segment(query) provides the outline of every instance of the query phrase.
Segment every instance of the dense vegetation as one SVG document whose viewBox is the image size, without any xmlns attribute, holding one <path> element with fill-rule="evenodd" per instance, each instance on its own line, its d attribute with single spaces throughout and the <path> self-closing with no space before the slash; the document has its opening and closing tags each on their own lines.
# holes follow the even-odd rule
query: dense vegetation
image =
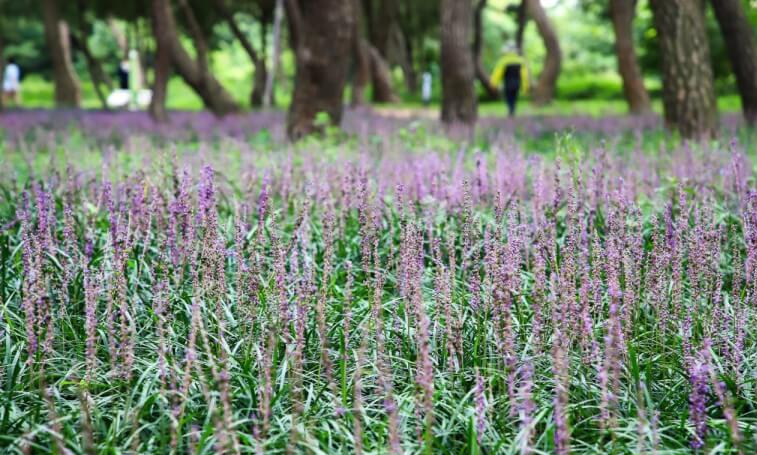
<svg viewBox="0 0 757 455">
<path fill-rule="evenodd" d="M 681 145 L 641 118 L 524 120 L 511 136 L 483 130 L 473 146 L 443 140 L 429 124 L 410 125 L 353 112 L 345 134 L 334 130 L 321 139 L 283 146 L 274 136 L 234 137 L 234 126 L 224 121 L 213 131 L 192 131 L 190 119 L 172 129 L 145 131 L 134 116 L 113 125 L 91 116 L 87 126 L 38 125 L 18 114 L 3 140 L 0 215 L 0 448 L 10 453 L 281 453 L 691 453 L 753 453 L 755 449 L 755 262 L 757 258 L 757 197 L 751 153 L 755 134 L 731 124 L 719 143 Z M 554 136 L 549 131 L 577 121 L 583 134 Z"/>
</svg>

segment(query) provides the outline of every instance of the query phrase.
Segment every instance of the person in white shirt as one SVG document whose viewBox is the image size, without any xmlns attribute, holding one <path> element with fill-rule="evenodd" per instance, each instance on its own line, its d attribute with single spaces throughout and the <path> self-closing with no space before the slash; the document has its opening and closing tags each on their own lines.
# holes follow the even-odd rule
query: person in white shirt
<svg viewBox="0 0 757 455">
<path fill-rule="evenodd" d="M 422 74 L 422 101 L 425 106 L 428 106 L 431 100 L 432 92 L 432 73 L 428 70 Z"/>
<path fill-rule="evenodd" d="M 19 102 L 20 80 L 20 70 L 13 57 L 10 57 L 4 71 L 3 80 L 3 98 L 5 103 L 12 103 L 17 106 Z"/>
</svg>

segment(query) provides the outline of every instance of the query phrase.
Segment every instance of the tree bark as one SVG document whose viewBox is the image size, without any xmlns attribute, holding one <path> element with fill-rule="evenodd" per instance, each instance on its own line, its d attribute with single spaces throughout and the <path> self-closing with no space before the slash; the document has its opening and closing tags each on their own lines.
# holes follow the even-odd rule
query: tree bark
<svg viewBox="0 0 757 455">
<path fill-rule="evenodd" d="M 127 59 L 129 47 L 126 35 L 115 18 L 109 17 L 107 21 L 109 27 L 119 49 L 122 54 L 118 57 L 121 59 Z"/>
<path fill-rule="evenodd" d="M 351 0 L 288 0 L 288 8 L 290 27 L 294 28 L 296 39 L 296 71 L 294 91 L 287 118 L 287 132 L 290 139 L 296 140 L 319 129 L 314 120 L 319 112 L 326 112 L 332 124 L 338 125 L 341 121 L 343 109 L 343 92 L 346 81 L 355 35 L 353 4 Z"/>
<path fill-rule="evenodd" d="M 551 102 L 554 98 L 556 91 L 556 84 L 561 68 L 561 51 L 558 38 L 555 31 L 546 14 L 539 0 L 526 0 L 526 5 L 528 14 L 534 21 L 546 48 L 546 55 L 543 68 L 535 85 L 532 98 L 534 103 L 538 105 L 543 105 Z"/>
<path fill-rule="evenodd" d="M 744 117 L 748 124 L 757 124 L 757 47 L 753 28 L 746 15 L 741 0 L 712 0 L 711 2 L 725 42 L 732 69 L 735 75 L 741 100 Z"/>
<path fill-rule="evenodd" d="M 353 107 L 366 104 L 365 94 L 365 90 L 371 81 L 372 72 L 370 44 L 364 38 L 356 38 L 354 45 L 354 72 L 352 84 L 351 103 Z"/>
<path fill-rule="evenodd" d="M 262 105 L 263 94 L 267 77 L 265 61 L 257 52 L 248 38 L 239 27 L 231 12 L 227 8 L 224 0 L 215 0 L 215 4 L 216 8 L 226 21 L 234 35 L 240 43 L 252 62 L 254 67 L 254 73 L 253 88 L 250 97 L 250 104 L 254 107 L 258 107 Z"/>
<path fill-rule="evenodd" d="M 413 93 L 417 91 L 417 78 L 413 63 L 413 56 L 412 43 L 398 23 L 396 23 L 393 34 L 395 42 L 395 46 L 398 61 L 403 73 L 403 77 L 407 91 Z M 387 58 L 386 62 L 391 62 Z"/>
<path fill-rule="evenodd" d="M 155 13 L 163 25 L 172 64 L 177 72 L 182 78 L 200 97 L 206 107 L 217 116 L 221 116 L 239 111 L 239 106 L 233 98 L 208 70 L 207 55 L 207 48 L 203 39 L 199 32 L 191 10 L 185 2 L 181 5 L 189 23 L 189 28 L 197 50 L 197 60 L 192 59 L 183 47 L 179 39 L 178 32 L 168 0 L 161 0 Z"/>
<path fill-rule="evenodd" d="M 717 117 L 716 102 L 709 46 L 701 2 L 697 0 L 650 0 L 655 26 L 658 32 L 663 80 L 663 99 L 665 123 L 668 128 L 677 129 L 682 137 L 700 139 L 715 133 Z"/>
<path fill-rule="evenodd" d="M 154 81 L 152 91 L 152 96 L 149 108 L 149 112 L 152 118 L 157 122 L 168 122 L 168 116 L 166 108 L 167 86 L 171 71 L 171 57 L 170 52 L 171 40 L 167 33 L 170 26 L 165 23 L 166 16 L 160 12 L 167 10 L 170 12 L 169 0 L 151 0 L 151 17 L 153 32 L 156 44 L 155 67 Z"/>
<path fill-rule="evenodd" d="M 275 77 L 277 72 L 280 52 L 281 28 L 281 24 L 283 13 L 283 0 L 276 0 L 274 12 L 273 35 L 273 45 L 271 63 L 271 69 L 267 75 L 263 98 L 263 107 L 267 108 L 271 106 L 273 102 L 274 86 Z"/>
<path fill-rule="evenodd" d="M 103 69 L 99 60 L 94 56 L 89 48 L 86 37 L 91 33 L 91 26 L 84 21 L 82 17 L 79 21 L 79 35 L 71 31 L 70 38 L 72 44 L 84 57 L 87 65 L 87 69 L 96 94 L 104 110 L 109 110 L 105 93 L 103 91 L 102 85 L 109 93 L 112 89 L 112 82 Z"/>
<path fill-rule="evenodd" d="M 46 42 L 49 50 L 53 68 L 55 99 L 56 107 L 79 107 L 81 95 L 79 83 L 72 64 L 69 37 L 68 24 L 60 18 L 57 0 L 42 0 L 42 9 Z"/>
<path fill-rule="evenodd" d="M 382 57 L 388 60 L 389 58 L 391 36 L 392 28 L 398 14 L 398 9 L 397 0 L 380 0 L 378 3 L 378 10 L 374 9 L 373 2 L 370 2 L 369 9 L 371 10 L 369 16 L 372 20 L 370 24 L 370 39 L 371 43 L 379 52 Z"/>
<path fill-rule="evenodd" d="M 517 13 L 516 18 L 517 22 L 517 26 L 515 38 L 515 42 L 518 52 L 522 54 L 523 50 L 523 44 L 525 29 L 527 22 L 528 17 L 526 9 L 527 9 L 527 0 L 521 0 L 517 8 Z"/>
<path fill-rule="evenodd" d="M 360 106 L 365 104 L 365 90 L 371 79 L 371 66 L 369 45 L 368 40 L 364 38 L 366 26 L 363 20 L 363 9 L 361 0 L 352 0 L 353 4 L 353 11 L 355 15 L 354 28 L 355 38 L 353 41 L 353 68 L 351 100 L 352 107 Z"/>
<path fill-rule="evenodd" d="M 623 91 L 631 113 L 641 113 L 650 111 L 650 102 L 648 94 L 644 86 L 643 77 L 636 56 L 633 38 L 633 22 L 637 0 L 610 0 L 610 11 L 615 37 L 615 47 L 618 64 L 618 70 L 623 82 Z"/>
<path fill-rule="evenodd" d="M 441 120 L 448 124 L 460 124 L 471 125 L 475 122 L 477 114 L 477 103 L 474 85 L 474 63 L 470 40 L 472 21 L 472 8 L 470 0 L 441 0 L 441 53 L 442 105 Z"/>
<path fill-rule="evenodd" d="M 373 94 L 373 101 L 381 103 L 392 103 L 400 101 L 393 89 L 391 70 L 389 65 L 376 48 L 366 42 L 368 53 L 370 66 L 370 70 Z"/>
<path fill-rule="evenodd" d="M 497 100 L 499 97 L 499 92 L 496 87 L 492 86 L 489 81 L 489 77 L 481 59 L 481 54 L 483 43 L 483 12 L 486 6 L 487 0 L 479 0 L 476 5 L 474 15 L 474 31 L 473 50 L 476 69 L 476 76 L 484 89 L 487 96 L 490 100 Z"/>
</svg>

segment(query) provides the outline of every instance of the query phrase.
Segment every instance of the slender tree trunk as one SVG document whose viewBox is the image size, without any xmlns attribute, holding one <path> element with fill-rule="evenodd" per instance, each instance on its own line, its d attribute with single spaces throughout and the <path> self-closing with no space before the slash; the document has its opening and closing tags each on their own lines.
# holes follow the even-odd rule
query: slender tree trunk
<svg viewBox="0 0 757 455">
<path fill-rule="evenodd" d="M 85 58 L 89 75 L 98 98 L 104 110 L 109 109 L 103 87 L 109 92 L 112 90 L 112 83 L 105 73 L 99 60 L 91 52 L 86 41 L 86 30 L 81 37 L 72 33 L 70 38 L 73 46 L 79 50 Z"/>
<path fill-rule="evenodd" d="M 539 0 L 526 0 L 527 11 L 529 15 L 534 21 L 546 48 L 546 55 L 543 67 L 533 91 L 533 102 L 538 105 L 543 105 L 551 102 L 554 98 L 556 91 L 556 84 L 561 68 L 561 63 L 562 57 L 558 37 Z"/>
<path fill-rule="evenodd" d="M 642 113 L 650 110 L 650 100 L 644 85 L 642 74 L 637 61 L 633 38 L 633 22 L 637 0 L 610 0 L 610 12 L 615 35 L 615 46 L 618 63 L 618 70 L 622 78 L 624 95 L 628 104 L 631 113 Z"/>
<path fill-rule="evenodd" d="M 278 66 L 280 52 L 281 30 L 281 23 L 284 9 L 283 0 L 276 0 L 274 12 L 273 35 L 273 45 L 271 63 L 271 69 L 267 75 L 263 99 L 263 105 L 265 109 L 269 107 L 273 104 L 274 83 Z"/>
<path fill-rule="evenodd" d="M 483 43 L 483 14 L 488 0 L 478 0 L 475 8 L 474 17 L 474 32 L 473 51 L 476 68 L 476 76 L 484 89 L 488 99 L 495 100 L 499 98 L 499 92 L 496 87 L 492 86 L 489 81 L 489 77 L 481 59 L 481 54 Z"/>
<path fill-rule="evenodd" d="M 79 107 L 81 95 L 79 83 L 72 64 L 69 38 L 68 25 L 60 17 L 56 0 L 42 0 L 42 9 L 47 46 L 49 50 L 52 63 L 55 89 L 55 102 L 58 107 Z"/>
<path fill-rule="evenodd" d="M 735 75 L 737 84 L 741 99 L 744 118 L 749 124 L 757 124 L 757 46 L 755 42 L 755 35 L 753 27 L 745 13 L 741 0 L 712 0 L 711 2 L 725 42 L 732 69 Z"/>
<path fill-rule="evenodd" d="M 527 22 L 528 17 L 527 12 L 527 0 L 521 0 L 518 6 L 516 18 L 517 23 L 517 27 L 516 31 L 515 40 L 516 47 L 519 53 L 523 53 L 523 45 L 525 29 Z"/>
<path fill-rule="evenodd" d="M 354 72 L 352 85 L 351 102 L 351 106 L 360 106 L 366 104 L 365 94 L 365 90 L 371 81 L 372 72 L 370 44 L 364 38 L 356 38 L 354 45 Z"/>
<path fill-rule="evenodd" d="M 153 85 L 151 102 L 149 108 L 150 115 L 156 122 L 168 122 L 168 116 L 166 108 L 167 86 L 171 71 L 171 57 L 170 52 L 171 40 L 167 33 L 170 26 L 165 23 L 166 15 L 160 13 L 168 9 L 170 13 L 169 0 L 151 0 L 151 21 L 156 44 L 154 83 Z"/>
<path fill-rule="evenodd" d="M 351 0 L 288 0 L 290 26 L 295 30 L 296 40 L 296 71 L 294 91 L 287 119 L 287 132 L 290 139 L 295 140 L 317 130 L 315 119 L 318 112 L 325 112 L 332 123 L 338 125 L 341 121 L 343 109 L 343 92 L 347 77 L 355 35 L 353 4 Z"/>
<path fill-rule="evenodd" d="M 119 49 L 121 53 L 119 59 L 127 59 L 128 57 L 129 44 L 125 33 L 114 17 L 110 17 L 107 21 L 109 27 Z"/>
<path fill-rule="evenodd" d="M 471 125 L 475 122 L 477 114 L 477 103 L 474 85 L 474 63 L 470 40 L 472 21 L 472 6 L 470 0 L 441 0 L 441 38 L 442 104 L 441 120 L 445 123 Z"/>
<path fill-rule="evenodd" d="M 361 0 L 353 0 L 353 11 L 355 15 L 355 38 L 353 42 L 354 74 L 353 73 L 351 100 L 352 106 L 359 106 L 365 104 L 365 90 L 371 80 L 371 58 L 368 40 L 364 38 L 365 25 L 363 19 L 363 10 Z"/>
<path fill-rule="evenodd" d="M 267 73 L 264 59 L 261 58 L 246 35 L 239 27 L 231 11 L 227 8 L 224 0 L 215 0 L 216 10 L 223 16 L 234 35 L 240 43 L 252 62 L 254 67 L 254 76 L 253 87 L 250 98 L 250 104 L 254 107 L 258 107 L 262 105 L 263 94 Z"/>
<path fill-rule="evenodd" d="M 373 101 L 381 103 L 392 103 L 400 101 L 393 89 L 392 81 L 391 70 L 388 64 L 381 55 L 379 51 L 368 43 L 366 43 L 369 57 L 371 79 L 373 92 Z"/>
<path fill-rule="evenodd" d="M 677 129 L 684 138 L 701 138 L 712 135 L 715 131 L 717 119 L 716 102 L 709 46 L 701 2 L 697 0 L 649 0 L 659 38 L 662 67 L 663 85 L 663 101 L 666 126 L 672 129 Z"/>
<path fill-rule="evenodd" d="M 417 92 L 417 78 L 413 63 L 413 57 L 412 42 L 408 38 L 398 23 L 394 26 L 394 35 L 396 44 L 395 47 L 399 62 L 403 73 L 403 77 L 407 91 L 413 93 Z"/>
<path fill-rule="evenodd" d="M 183 47 L 179 39 L 178 33 L 169 2 L 165 0 L 161 0 L 155 12 L 164 28 L 173 67 L 182 78 L 200 97 L 206 107 L 216 115 L 221 116 L 239 111 L 239 106 L 233 98 L 208 70 L 207 55 L 207 49 L 191 10 L 184 0 L 180 3 L 189 24 L 190 33 L 194 40 L 197 51 L 197 59 L 193 60 Z"/>
</svg>

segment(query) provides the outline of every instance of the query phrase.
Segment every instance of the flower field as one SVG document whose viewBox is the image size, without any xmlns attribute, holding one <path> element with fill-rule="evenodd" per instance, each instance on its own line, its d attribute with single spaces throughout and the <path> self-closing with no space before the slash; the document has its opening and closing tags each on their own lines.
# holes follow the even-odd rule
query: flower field
<svg viewBox="0 0 757 455">
<path fill-rule="evenodd" d="M 719 143 L 683 145 L 655 130 L 656 119 L 529 119 L 504 133 L 483 119 L 484 138 L 468 149 L 406 122 L 356 114 L 344 134 L 290 146 L 271 136 L 245 137 L 246 119 L 232 124 L 233 131 L 199 130 L 206 122 L 191 119 L 170 131 L 140 130 L 139 118 L 124 115 L 124 122 L 46 125 L 33 115 L 4 118 L 0 190 L 0 453 L 293 453 L 612 454 L 756 453 L 757 437 L 757 194 L 753 169 L 755 134 L 730 124 Z M 552 133 L 578 121 L 575 135 Z M 275 120 L 260 116 L 257 129 Z"/>
</svg>

